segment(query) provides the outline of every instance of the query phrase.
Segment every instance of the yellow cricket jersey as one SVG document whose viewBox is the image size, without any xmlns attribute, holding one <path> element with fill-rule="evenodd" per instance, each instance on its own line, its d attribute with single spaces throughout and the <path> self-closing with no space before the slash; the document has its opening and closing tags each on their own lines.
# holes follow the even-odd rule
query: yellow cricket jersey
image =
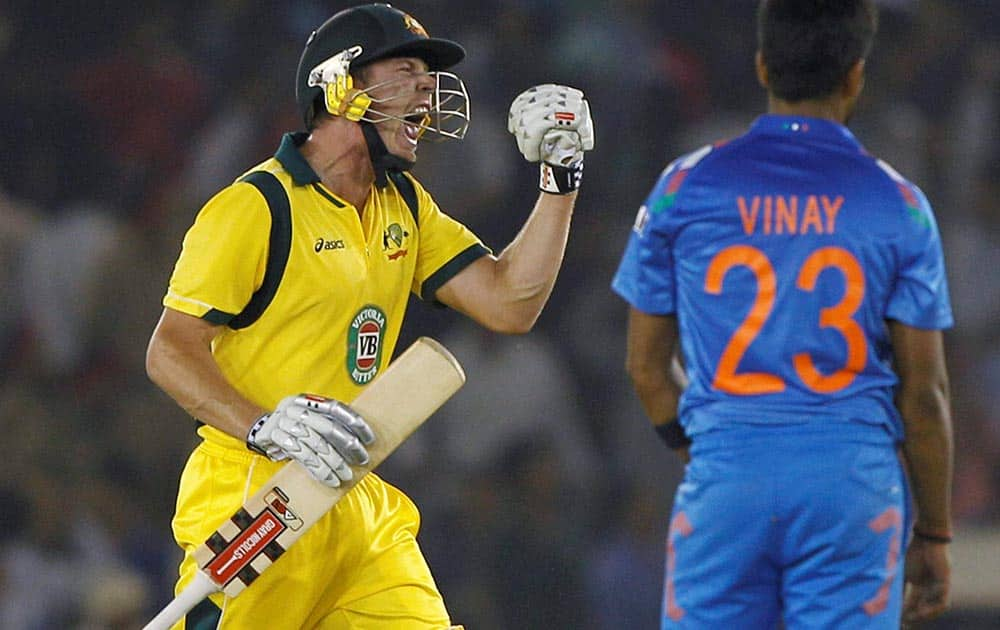
<svg viewBox="0 0 1000 630">
<path fill-rule="evenodd" d="M 435 291 L 467 265 L 489 252 L 476 236 L 462 224 L 442 212 L 429 194 L 411 177 L 420 209 L 416 217 L 393 182 L 381 189 L 374 186 L 360 215 L 355 207 L 328 190 L 297 149 L 307 134 L 285 134 L 277 153 L 213 197 L 199 213 L 184 240 L 163 304 L 167 307 L 226 326 L 212 344 L 213 356 L 231 384 L 251 401 L 270 410 L 285 396 L 307 392 L 349 401 L 386 366 L 393 353 L 411 290 L 423 299 L 433 299 Z M 262 191 L 245 179 L 261 172 L 271 173 L 287 194 L 287 224 L 272 220 L 272 211 Z M 258 291 L 274 293 L 258 318 L 247 326 L 244 310 Z M 269 247 L 289 242 L 286 261 L 283 252 L 269 252 Z"/>
</svg>

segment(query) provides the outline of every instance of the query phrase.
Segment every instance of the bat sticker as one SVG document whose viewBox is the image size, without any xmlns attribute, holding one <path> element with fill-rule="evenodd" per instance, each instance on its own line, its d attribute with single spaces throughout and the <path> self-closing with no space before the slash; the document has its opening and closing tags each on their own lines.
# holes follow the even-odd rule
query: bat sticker
<svg viewBox="0 0 1000 630">
<path fill-rule="evenodd" d="M 242 530 L 206 567 L 212 578 L 221 584 L 225 584 L 235 577 L 259 555 L 264 552 L 266 547 L 277 538 L 286 528 L 280 519 L 269 509 L 265 509 L 262 513 L 255 518 L 246 529 Z"/>
<path fill-rule="evenodd" d="M 275 486 L 272 491 L 266 495 L 265 500 L 268 505 L 274 510 L 279 518 L 290 528 L 297 531 L 304 523 L 287 505 L 288 497 L 279 487 Z"/>
</svg>

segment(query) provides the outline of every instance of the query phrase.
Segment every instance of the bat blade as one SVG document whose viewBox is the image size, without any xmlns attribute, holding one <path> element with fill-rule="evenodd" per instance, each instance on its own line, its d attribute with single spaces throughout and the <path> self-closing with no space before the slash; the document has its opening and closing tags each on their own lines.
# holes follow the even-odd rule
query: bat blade
<svg viewBox="0 0 1000 630">
<path fill-rule="evenodd" d="M 377 440 L 368 448 L 369 463 L 355 469 L 355 478 L 337 488 L 328 487 L 313 479 L 303 466 L 293 461 L 281 468 L 193 553 L 200 569 L 195 580 L 151 621 L 143 630 L 167 630 L 208 594 L 221 590 L 229 597 L 237 596 L 277 559 L 320 518 L 325 514 L 370 471 L 376 467 L 465 383 L 465 375 L 459 363 L 444 346 L 429 337 L 421 337 L 395 360 L 349 404 L 372 426 Z"/>
</svg>

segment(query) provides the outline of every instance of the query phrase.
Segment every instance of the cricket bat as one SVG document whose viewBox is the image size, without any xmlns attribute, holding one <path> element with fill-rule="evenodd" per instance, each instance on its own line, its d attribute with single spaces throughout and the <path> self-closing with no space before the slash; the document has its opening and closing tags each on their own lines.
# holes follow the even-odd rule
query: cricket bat
<svg viewBox="0 0 1000 630">
<path fill-rule="evenodd" d="M 220 591 L 235 598 L 368 473 L 377 466 L 465 383 L 465 374 L 457 360 L 442 344 L 428 337 L 421 337 L 374 379 L 350 405 L 369 423 L 377 439 L 368 449 L 369 463 L 355 469 L 354 479 L 334 489 L 314 480 L 301 464 L 292 460 L 278 471 L 201 545 L 193 554 L 200 568 L 191 582 L 145 626 L 143 630 L 168 630 L 208 595 Z"/>
</svg>

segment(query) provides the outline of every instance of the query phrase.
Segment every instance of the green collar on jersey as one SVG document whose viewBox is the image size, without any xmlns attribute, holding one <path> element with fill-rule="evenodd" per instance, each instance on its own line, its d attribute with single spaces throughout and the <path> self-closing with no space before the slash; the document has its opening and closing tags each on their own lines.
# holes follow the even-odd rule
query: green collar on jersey
<svg viewBox="0 0 1000 630">
<path fill-rule="evenodd" d="M 279 147 L 274 156 L 291 176 L 296 185 L 318 184 L 321 180 L 319 176 L 304 158 L 298 149 L 310 135 L 306 132 L 290 132 L 284 134 Z M 414 163 L 389 153 L 372 123 L 362 122 L 362 128 L 370 153 L 373 157 L 373 167 L 375 174 L 377 187 L 381 189 L 387 185 L 387 175 L 393 172 L 397 173 L 408 170 L 413 167 Z"/>
<path fill-rule="evenodd" d="M 297 132 L 293 133 L 284 133 L 280 145 L 274 156 L 291 176 L 296 185 L 305 185 L 322 181 L 318 175 L 301 154 L 298 149 L 306 140 L 309 134 L 305 132 Z"/>
</svg>

